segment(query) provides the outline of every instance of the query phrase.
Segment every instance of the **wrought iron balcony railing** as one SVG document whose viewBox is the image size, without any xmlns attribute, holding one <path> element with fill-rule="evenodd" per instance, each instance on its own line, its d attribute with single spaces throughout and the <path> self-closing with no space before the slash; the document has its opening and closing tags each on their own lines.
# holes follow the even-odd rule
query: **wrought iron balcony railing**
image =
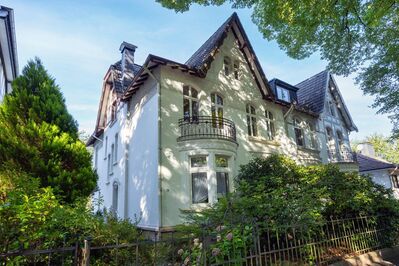
<svg viewBox="0 0 399 266">
<path fill-rule="evenodd" d="M 357 162 L 356 153 L 349 151 L 340 151 L 328 150 L 328 154 L 330 162 L 334 163 L 345 162 Z"/>
<path fill-rule="evenodd" d="M 208 116 L 194 116 L 190 117 L 186 117 L 179 120 L 180 133 L 182 134 L 178 137 L 178 141 L 197 139 L 223 139 L 231 141 L 236 142 L 236 131 L 235 124 L 231 120 L 227 119 Z"/>
</svg>

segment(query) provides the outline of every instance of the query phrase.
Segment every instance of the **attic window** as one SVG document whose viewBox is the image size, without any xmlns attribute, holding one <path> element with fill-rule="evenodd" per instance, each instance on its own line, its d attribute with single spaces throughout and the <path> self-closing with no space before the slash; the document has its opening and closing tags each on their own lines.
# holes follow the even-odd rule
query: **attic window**
<svg viewBox="0 0 399 266">
<path fill-rule="evenodd" d="M 331 116 L 335 117 L 335 112 L 334 105 L 332 101 L 330 101 L 328 102 L 329 106 L 329 109 Z"/>
<path fill-rule="evenodd" d="M 291 100 L 289 90 L 284 88 L 280 86 L 276 86 L 277 96 L 278 99 L 286 102 L 291 102 Z"/>
<path fill-rule="evenodd" d="M 234 62 L 233 69 L 234 73 L 234 77 L 237 81 L 239 78 L 239 63 L 236 59 Z"/>
<path fill-rule="evenodd" d="M 224 74 L 227 76 L 229 76 L 231 72 L 231 61 L 229 57 L 227 56 L 225 56 L 224 59 L 224 64 L 223 66 L 224 70 Z"/>
</svg>

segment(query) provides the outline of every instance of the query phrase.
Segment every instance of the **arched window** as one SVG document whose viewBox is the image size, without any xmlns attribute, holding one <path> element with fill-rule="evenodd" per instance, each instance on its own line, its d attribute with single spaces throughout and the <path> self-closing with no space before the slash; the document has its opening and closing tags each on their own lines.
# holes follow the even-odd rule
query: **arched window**
<svg viewBox="0 0 399 266">
<path fill-rule="evenodd" d="M 117 214 L 118 206 L 118 200 L 119 186 L 117 182 L 114 182 L 113 185 L 112 203 L 112 211 L 115 215 Z"/>
<path fill-rule="evenodd" d="M 313 122 L 308 121 L 307 124 L 307 128 L 309 132 L 309 148 L 314 149 L 318 148 L 317 147 L 317 135 L 315 126 Z"/>
<path fill-rule="evenodd" d="M 267 139 L 269 140 L 273 140 L 275 136 L 275 119 L 272 112 L 271 112 L 267 110 L 265 112 L 266 123 L 267 133 Z"/>
<path fill-rule="evenodd" d="M 237 80 L 239 80 L 239 64 L 238 60 L 235 60 L 233 66 L 234 78 Z"/>
<path fill-rule="evenodd" d="M 199 109 L 198 91 L 190 86 L 184 85 L 183 88 L 183 104 L 184 120 L 187 121 L 198 121 Z"/>
<path fill-rule="evenodd" d="M 303 132 L 302 123 L 300 119 L 296 118 L 294 118 L 293 122 L 294 127 L 295 139 L 297 145 L 300 146 L 304 147 L 304 136 Z"/>
<path fill-rule="evenodd" d="M 257 136 L 257 128 L 256 113 L 256 109 L 252 105 L 248 104 L 246 106 L 247 119 L 247 123 L 248 135 L 251 136 Z"/>
<path fill-rule="evenodd" d="M 229 57 L 227 56 L 225 56 L 224 59 L 224 64 L 223 66 L 224 70 L 224 74 L 227 76 L 229 76 L 231 72 L 231 61 Z"/>
<path fill-rule="evenodd" d="M 213 127 L 223 127 L 223 98 L 219 95 L 215 93 L 212 93 L 211 96 L 211 107 L 212 119 L 212 123 Z"/>
</svg>

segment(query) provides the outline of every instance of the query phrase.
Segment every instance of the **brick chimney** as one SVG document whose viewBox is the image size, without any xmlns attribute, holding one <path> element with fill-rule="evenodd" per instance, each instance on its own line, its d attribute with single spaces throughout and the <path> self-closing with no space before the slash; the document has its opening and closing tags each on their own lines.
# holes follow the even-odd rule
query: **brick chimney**
<svg viewBox="0 0 399 266">
<path fill-rule="evenodd" d="M 360 143 L 357 147 L 357 152 L 366 156 L 371 157 L 376 157 L 376 154 L 374 148 L 372 144 L 368 142 L 363 142 L 365 143 Z"/>
<path fill-rule="evenodd" d="M 121 63 L 122 69 L 122 80 L 123 84 L 125 84 L 125 80 L 127 80 L 131 81 L 134 75 L 133 71 L 134 59 L 134 54 L 137 47 L 137 46 L 134 45 L 126 42 L 122 42 L 120 46 L 120 50 L 122 55 Z"/>
</svg>

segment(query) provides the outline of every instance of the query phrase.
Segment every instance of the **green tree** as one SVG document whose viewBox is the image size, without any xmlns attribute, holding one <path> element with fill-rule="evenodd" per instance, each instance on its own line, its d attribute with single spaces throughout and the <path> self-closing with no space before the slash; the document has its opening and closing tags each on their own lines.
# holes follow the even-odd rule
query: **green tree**
<svg viewBox="0 0 399 266">
<path fill-rule="evenodd" d="M 358 72 L 357 80 L 364 93 L 375 96 L 373 107 L 379 108 L 378 113 L 390 113 L 396 134 L 399 135 L 399 20 L 399 3 L 394 0 L 333 0 L 311 1 L 283 0 L 156 0 L 166 7 L 181 12 L 187 11 L 192 4 L 220 6 L 225 3 L 231 3 L 234 8 L 253 8 L 252 20 L 266 39 L 277 41 L 281 48 L 285 50 L 289 56 L 300 60 L 316 52 L 329 63 L 328 67 L 337 74 L 347 75 L 353 72 Z"/>
<path fill-rule="evenodd" d="M 55 195 L 64 201 L 70 203 L 81 197 L 86 197 L 90 195 L 96 186 L 97 176 L 91 166 L 91 156 L 86 149 L 84 144 L 78 139 L 78 132 L 76 123 L 66 109 L 65 102 L 59 88 L 55 83 L 54 79 L 49 76 L 39 59 L 29 62 L 23 70 L 22 75 L 13 82 L 13 92 L 5 97 L 4 101 L 0 106 L 0 167 L 14 168 L 40 180 L 40 187 L 52 187 Z"/>
<path fill-rule="evenodd" d="M 372 144 L 374 148 L 377 155 L 382 158 L 390 162 L 394 163 L 399 164 L 399 138 L 392 138 L 386 137 L 382 135 L 376 134 L 374 134 L 367 137 L 361 141 L 355 141 L 353 147 L 355 151 L 356 149 L 358 144 L 364 142 L 368 142 Z"/>
</svg>

